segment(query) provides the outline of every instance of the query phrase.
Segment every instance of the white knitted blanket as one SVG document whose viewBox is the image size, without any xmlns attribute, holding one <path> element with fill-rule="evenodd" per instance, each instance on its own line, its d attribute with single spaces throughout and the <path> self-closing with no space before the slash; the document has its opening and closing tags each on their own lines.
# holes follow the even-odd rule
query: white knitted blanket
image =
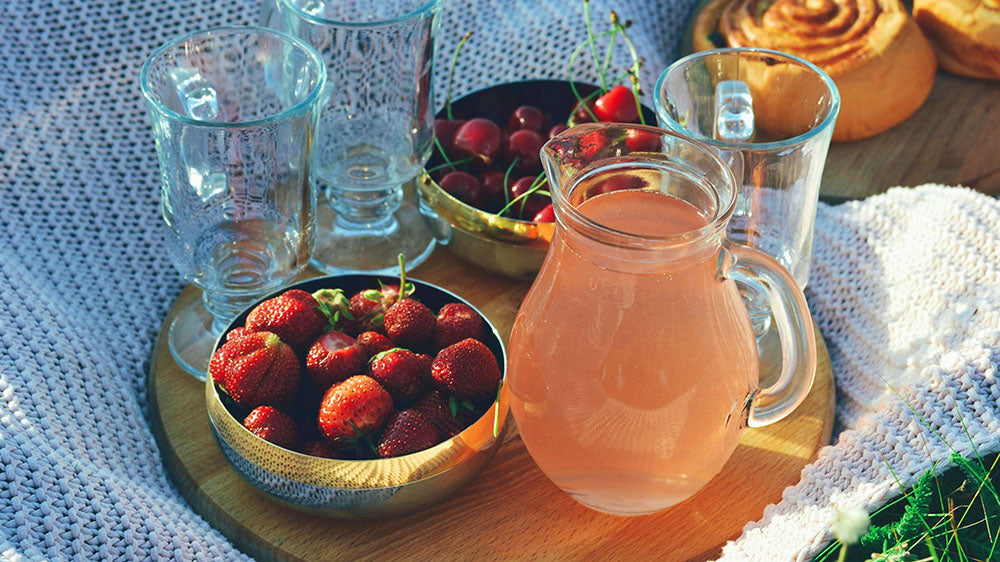
<svg viewBox="0 0 1000 562">
<path fill-rule="evenodd" d="M 154 339 L 164 316 L 183 285 L 162 249 L 157 162 L 148 121 L 138 94 L 137 75 L 142 62 L 155 46 L 179 34 L 215 25 L 255 23 L 260 6 L 253 0 L 0 0 L 0 299 L 0 559 L 237 559 L 243 556 L 218 532 L 194 514 L 170 484 L 146 421 L 145 375 Z M 874 505 L 889 492 L 880 455 L 886 455 L 902 477 L 921 471 L 928 446 L 937 455 L 941 447 L 917 437 L 917 424 L 899 425 L 909 415 L 899 405 L 883 407 L 878 419 L 864 415 L 875 407 L 864 399 L 879 374 L 892 377 L 948 436 L 960 411 L 985 449 L 995 446 L 997 390 L 989 367 L 997 362 L 996 312 L 997 210 L 994 202 L 962 191 L 900 191 L 864 204 L 820 211 L 812 303 L 833 353 L 844 423 L 853 428 L 804 473 L 803 482 L 727 550 L 727 556 L 780 559 L 811 552 L 825 540 L 830 505 L 856 499 Z M 457 39 L 469 28 L 477 31 L 458 66 L 456 93 L 520 77 L 563 77 L 566 49 L 583 39 L 579 4 L 570 0 L 453 0 L 444 12 L 439 61 L 447 61 Z M 637 23 L 630 32 L 646 62 L 643 79 L 647 87 L 677 52 L 674 47 L 694 0 L 592 0 L 596 20 L 604 21 L 610 6 Z M 439 104 L 448 66 L 440 63 L 436 70 Z M 990 288 L 972 289 L 974 276 L 994 275 Z M 952 302 L 956 329 L 941 322 Z M 970 326 L 994 330 L 992 339 L 972 334 Z M 925 218 L 954 215 L 939 222 Z"/>
<path fill-rule="evenodd" d="M 938 470 L 946 469 L 952 448 L 967 457 L 975 451 L 982 455 L 1000 450 L 1000 208 L 1000 202 L 967 189 L 928 185 L 912 189 L 896 188 L 882 195 L 832 208 L 821 204 L 817 221 L 812 277 L 808 291 L 811 309 L 827 343 L 836 380 L 838 421 L 845 427 L 836 444 L 822 449 L 816 461 L 802 470 L 800 482 L 784 491 L 781 503 L 767 507 L 763 519 L 745 526 L 742 536 L 725 547 L 722 560 L 809 560 L 831 539 L 831 528 L 837 509 L 859 506 L 871 511 L 899 492 L 896 477 L 906 487 L 939 460 Z"/>
</svg>

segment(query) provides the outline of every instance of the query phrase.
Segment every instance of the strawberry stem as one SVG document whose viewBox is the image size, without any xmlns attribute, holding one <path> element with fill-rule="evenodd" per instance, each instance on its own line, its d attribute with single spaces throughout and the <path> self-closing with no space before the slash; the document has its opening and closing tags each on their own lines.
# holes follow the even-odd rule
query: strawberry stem
<svg viewBox="0 0 1000 562">
<path fill-rule="evenodd" d="M 396 303 L 404 299 L 406 295 L 406 280 L 405 259 L 405 255 L 401 252 L 398 256 L 398 261 L 400 268 L 400 287 Z"/>
<path fill-rule="evenodd" d="M 596 50 L 596 44 L 592 25 L 591 21 L 589 0 L 583 0 L 584 17 L 585 25 L 587 32 L 587 43 L 589 43 L 591 53 L 601 84 L 602 91 L 608 91 L 608 86 L 605 74 Z M 613 41 L 614 35 L 611 36 Z"/>
<path fill-rule="evenodd" d="M 454 120 L 451 107 L 451 98 L 454 72 L 457 65 L 459 54 L 463 46 L 472 35 L 474 31 L 470 30 L 463 37 L 457 45 L 453 58 L 452 64 L 449 70 L 448 84 L 445 104 L 446 114 L 449 121 L 453 121 Z"/>
</svg>

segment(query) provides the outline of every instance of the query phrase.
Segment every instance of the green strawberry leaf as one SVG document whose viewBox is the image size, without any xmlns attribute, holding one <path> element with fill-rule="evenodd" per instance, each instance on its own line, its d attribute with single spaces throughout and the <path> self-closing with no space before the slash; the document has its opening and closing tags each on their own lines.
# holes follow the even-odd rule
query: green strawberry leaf
<svg viewBox="0 0 1000 562">
<path fill-rule="evenodd" d="M 362 294 L 364 298 L 372 302 L 380 303 L 383 296 L 381 292 L 373 289 L 370 289 L 363 292 Z"/>
<path fill-rule="evenodd" d="M 369 364 L 377 360 L 380 360 L 387 355 L 396 352 L 405 350 L 405 348 L 395 347 L 388 350 L 386 350 L 375 355 L 369 360 Z"/>
<path fill-rule="evenodd" d="M 411 282 L 407 282 L 405 286 L 403 291 L 400 291 L 404 298 L 405 298 L 411 295 L 415 292 L 415 285 Z"/>
<path fill-rule="evenodd" d="M 469 400 L 465 400 L 460 403 L 462 407 L 471 412 L 474 412 L 475 408 L 474 404 L 470 401 Z"/>
<path fill-rule="evenodd" d="M 458 401 L 453 395 L 449 397 L 449 408 L 452 418 L 456 418 L 458 411 Z"/>
</svg>

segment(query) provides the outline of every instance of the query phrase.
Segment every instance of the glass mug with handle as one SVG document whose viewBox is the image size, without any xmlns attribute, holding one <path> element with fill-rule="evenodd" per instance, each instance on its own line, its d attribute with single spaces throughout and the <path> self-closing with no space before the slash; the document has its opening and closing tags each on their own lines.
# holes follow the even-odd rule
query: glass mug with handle
<svg viewBox="0 0 1000 562">
<path fill-rule="evenodd" d="M 816 350 L 810 315 L 803 295 L 791 275 L 767 254 L 726 240 L 726 226 L 734 210 L 738 188 L 730 168 L 707 147 L 673 132 L 637 125 L 585 123 L 549 141 L 541 151 L 557 218 L 556 232 L 544 264 L 518 312 L 510 340 L 509 385 L 512 409 L 523 442 L 543 473 L 580 503 L 602 512 L 636 516 L 662 510 L 690 497 L 718 473 L 736 446 L 742 428 L 777 422 L 796 408 L 811 389 L 816 363 Z M 759 389 L 756 339 L 737 285 L 747 286 L 766 295 L 773 309 L 782 352 L 782 372 L 771 388 Z"/>
</svg>

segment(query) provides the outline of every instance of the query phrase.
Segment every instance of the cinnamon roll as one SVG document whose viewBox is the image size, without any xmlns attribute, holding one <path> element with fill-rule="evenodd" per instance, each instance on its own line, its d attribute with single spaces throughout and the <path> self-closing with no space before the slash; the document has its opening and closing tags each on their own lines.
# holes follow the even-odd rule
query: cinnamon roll
<svg viewBox="0 0 1000 562">
<path fill-rule="evenodd" d="M 712 0 L 697 14 L 693 28 L 693 45 L 696 51 L 726 46 L 769 48 L 798 56 L 815 64 L 831 76 L 838 88 L 841 98 L 841 108 L 833 137 L 834 141 L 856 140 L 880 133 L 903 121 L 917 110 L 930 93 L 936 68 L 934 51 L 898 0 Z"/>
<path fill-rule="evenodd" d="M 914 18 L 937 52 L 942 68 L 956 74 L 979 78 L 1000 79 L 1000 0 L 914 0 Z"/>
</svg>

